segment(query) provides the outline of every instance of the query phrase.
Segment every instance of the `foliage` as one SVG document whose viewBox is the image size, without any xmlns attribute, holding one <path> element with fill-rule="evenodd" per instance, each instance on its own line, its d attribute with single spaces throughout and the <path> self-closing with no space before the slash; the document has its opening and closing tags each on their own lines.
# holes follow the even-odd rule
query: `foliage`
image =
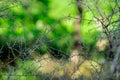
<svg viewBox="0 0 120 80">
<path fill-rule="evenodd" d="M 37 80 L 45 78 L 49 80 L 55 78 L 57 78 L 48 74 L 44 74 L 39 71 L 37 74 L 35 70 L 36 68 L 41 66 L 39 60 L 47 54 L 51 54 L 50 59 L 48 62 L 52 59 L 57 61 L 53 61 L 56 62 L 58 61 L 56 60 L 63 61 L 62 64 L 69 64 L 70 55 L 73 50 L 74 46 L 74 31 L 76 23 L 76 19 L 78 15 L 77 7 L 76 5 L 76 1 L 72 0 L 5 0 L 1 0 L 0 3 L 0 59 L 0 66 L 6 70 L 0 70 L 0 78 L 6 79 L 5 80 L 9 79 L 11 80 L 16 79 L 24 80 L 28 79 L 33 80 Z M 90 67 L 91 66 L 90 61 L 97 65 L 101 68 L 101 72 L 96 70 L 96 74 L 92 76 L 93 78 L 98 79 L 109 79 L 108 75 L 110 74 L 110 80 L 112 76 L 115 80 L 119 78 L 119 74 L 118 70 L 114 75 L 112 75 L 114 70 L 118 69 L 119 65 L 117 65 L 118 61 L 119 53 L 118 47 L 120 43 L 119 38 L 120 30 L 119 32 L 120 20 L 120 8 L 119 4 L 120 4 L 119 0 L 105 0 L 103 3 L 103 0 L 80 0 L 81 4 L 82 4 L 83 12 L 82 19 L 80 23 L 80 28 L 79 33 L 81 37 L 79 42 L 81 43 L 80 45 L 82 46 L 83 50 L 79 50 L 82 56 L 84 55 L 84 57 L 88 62 L 83 64 L 86 66 L 88 63 Z M 65 75 L 60 78 L 62 79 L 71 79 L 66 73 Z M 81 75 L 79 79 L 83 80 L 87 78 Z M 71 69 L 71 66 L 76 66 L 71 64 L 67 66 Z M 96 69 L 96 66 L 92 65 L 92 68 Z M 114 67 L 112 62 L 116 62 L 115 66 Z M 60 61 L 57 65 L 61 66 Z M 10 76 L 17 74 L 18 74 L 18 76 Z M 83 68 L 84 70 L 84 68 L 88 69 L 88 66 Z M 31 64 L 35 62 L 33 61 L 37 62 L 35 64 Z M 77 71 L 79 74 L 79 67 Z M 100 50 L 100 47 L 102 47 L 102 50 Z M 110 63 L 110 61 L 112 57 L 112 61 Z M 113 67 L 113 71 L 110 70 Z M 23 76 L 21 78 L 19 74 Z M 50 64 L 52 65 L 52 61 Z M 105 65 L 103 64 L 107 64 L 107 66 Z M 25 75 L 23 74 L 27 74 L 27 76 Z M 99 77 L 103 76 L 103 78 Z M 95 70 L 90 69 L 93 71 Z M 115 56 L 118 55 L 118 57 Z M 42 63 L 43 64 L 46 62 Z M 117 68 L 115 67 L 118 66 Z"/>
</svg>

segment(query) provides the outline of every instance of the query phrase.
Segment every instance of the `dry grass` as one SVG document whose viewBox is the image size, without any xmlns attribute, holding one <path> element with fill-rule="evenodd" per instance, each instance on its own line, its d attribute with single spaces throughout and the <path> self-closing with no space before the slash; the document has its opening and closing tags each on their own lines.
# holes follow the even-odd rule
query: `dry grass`
<svg viewBox="0 0 120 80">
<path fill-rule="evenodd" d="M 72 61 L 67 61 L 57 60 L 52 57 L 48 54 L 46 54 L 41 57 L 39 58 L 36 58 L 35 62 L 36 61 L 39 63 L 36 63 L 36 68 L 38 69 L 38 73 L 41 72 L 39 73 L 47 74 L 51 75 L 53 77 L 57 77 L 61 78 L 59 77 L 64 77 L 64 76 L 71 79 L 79 78 L 80 76 L 84 76 L 88 78 L 91 76 L 91 72 L 93 77 L 93 73 L 95 73 L 97 69 L 98 72 L 100 70 L 100 66 L 95 62 L 93 61 L 80 59 L 82 60 L 82 63 L 78 66 L 79 65 L 74 65 L 74 64 L 70 62 Z M 75 59 L 71 58 L 73 59 L 71 60 L 77 60 Z"/>
</svg>

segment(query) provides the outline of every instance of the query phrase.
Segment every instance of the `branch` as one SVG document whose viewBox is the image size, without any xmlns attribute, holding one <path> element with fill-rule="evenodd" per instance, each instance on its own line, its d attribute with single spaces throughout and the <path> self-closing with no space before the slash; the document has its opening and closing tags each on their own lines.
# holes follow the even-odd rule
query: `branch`
<svg viewBox="0 0 120 80">
<path fill-rule="evenodd" d="M 112 61 L 111 68 L 111 74 L 115 73 L 117 66 L 118 59 L 120 58 L 120 44 L 117 49 L 117 50 L 114 60 Z"/>
</svg>

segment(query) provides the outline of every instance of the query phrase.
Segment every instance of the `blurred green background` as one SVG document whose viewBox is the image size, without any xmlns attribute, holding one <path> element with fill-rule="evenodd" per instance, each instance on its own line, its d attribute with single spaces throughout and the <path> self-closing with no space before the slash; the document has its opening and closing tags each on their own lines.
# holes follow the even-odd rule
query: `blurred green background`
<svg viewBox="0 0 120 80">
<path fill-rule="evenodd" d="M 1 37 L 0 40 L 2 43 L 3 44 L 7 42 L 14 42 L 18 40 L 20 40 L 23 42 L 27 42 L 26 44 L 30 46 L 31 45 L 36 42 L 36 41 L 38 38 L 42 40 L 41 42 L 45 43 L 46 44 L 40 47 L 42 48 L 40 48 L 44 54 L 43 48 L 49 47 L 50 46 L 61 50 L 66 53 L 70 53 L 71 48 L 72 50 L 73 42 L 73 35 L 75 24 L 75 18 L 78 14 L 78 13 L 75 1 L 73 0 L 61 0 L 63 1 L 55 0 L 40 0 L 24 1 L 24 0 L 20 2 L 16 0 L 16 2 L 4 1 L 4 6 L 8 7 L 8 9 L 0 13 L 3 15 L 0 19 L 0 33 Z M 92 40 L 92 36 L 94 38 L 98 37 L 99 31 L 93 30 L 90 31 L 91 28 L 94 28 L 95 24 L 88 24 L 88 21 L 86 20 L 87 21 L 83 21 L 81 25 L 82 25 L 80 32 L 80 33 L 82 36 L 82 41 L 86 43 L 91 49 L 95 44 L 97 40 L 93 39 Z M 93 18 L 91 13 L 90 12 L 86 12 L 82 15 L 84 15 L 86 19 L 88 18 L 91 19 Z M 3 4 L 2 1 L 0 4 Z"/>
<path fill-rule="evenodd" d="M 63 56 L 66 55 L 70 55 L 71 51 L 73 48 L 74 40 L 73 35 L 75 24 L 76 19 L 74 18 L 78 16 L 78 13 L 77 8 L 75 0 L 1 0 L 0 3 L 0 46 L 1 50 L 4 46 L 4 50 L 7 50 L 9 46 L 8 47 L 8 43 L 12 44 L 15 49 L 18 49 L 21 45 L 23 50 L 25 47 L 29 48 L 33 48 L 36 43 L 37 45 L 37 49 L 35 50 L 37 54 L 42 55 L 46 53 L 48 53 L 54 55 L 54 57 L 59 58 L 65 57 Z M 81 39 L 82 43 L 84 43 L 93 59 L 97 61 L 96 59 L 104 57 L 103 53 L 105 52 L 103 51 L 99 52 L 94 51 L 96 50 L 95 46 L 99 39 L 100 35 L 102 31 L 96 28 L 97 24 L 96 23 L 91 21 L 94 20 L 94 15 L 88 9 L 84 8 L 83 9 L 83 18 L 84 18 L 80 25 L 81 25 L 80 31 Z M 109 5 L 109 0 L 105 0 L 106 5 L 102 4 L 99 6 L 104 9 L 107 15 L 112 12 L 111 6 L 114 7 L 116 3 L 112 2 Z M 16 71 L 16 73 L 23 73 L 24 68 L 28 67 L 27 64 L 32 63 L 31 59 L 25 62 L 24 63 L 23 68 L 20 69 L 20 71 Z M 88 4 L 92 6 L 91 7 L 93 10 L 95 6 L 90 3 L 94 3 L 94 0 L 91 1 L 87 0 Z M 19 67 L 22 64 L 19 59 L 15 61 Z M 97 10 L 94 11 L 95 15 L 95 16 L 99 17 L 100 16 L 97 12 Z M 9 52 L 10 51 L 6 51 L 1 59 L 4 60 L 3 58 L 7 58 L 3 56 Z M 118 18 L 117 14 L 116 16 L 113 17 L 113 20 Z M 1 78 L 5 78 L 3 75 Z M 27 74 L 34 72 L 32 71 Z M 16 51 L 16 56 L 18 52 Z M 31 80 L 35 80 L 33 79 L 28 79 Z M 24 78 L 20 80 L 24 80 Z M 96 54 L 99 53 L 101 54 Z"/>
</svg>

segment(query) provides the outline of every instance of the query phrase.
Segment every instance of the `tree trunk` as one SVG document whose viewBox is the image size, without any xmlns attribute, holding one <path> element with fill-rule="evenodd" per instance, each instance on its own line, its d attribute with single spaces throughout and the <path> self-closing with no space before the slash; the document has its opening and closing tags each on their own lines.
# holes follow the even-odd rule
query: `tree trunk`
<svg viewBox="0 0 120 80">
<path fill-rule="evenodd" d="M 81 55 L 80 57 L 80 52 L 82 52 L 82 47 L 81 49 L 82 45 L 82 44 L 80 40 L 81 40 L 80 33 L 79 34 L 80 30 L 80 23 L 82 19 L 82 8 L 81 3 L 82 5 L 82 0 L 76 0 L 76 4 L 78 9 L 79 14 L 78 15 L 75 22 L 74 35 L 73 36 L 74 40 L 74 44 L 73 49 L 70 56 L 70 60 L 73 66 L 74 64 L 74 67 L 79 67 L 79 64 L 83 61 L 83 57 Z"/>
</svg>

